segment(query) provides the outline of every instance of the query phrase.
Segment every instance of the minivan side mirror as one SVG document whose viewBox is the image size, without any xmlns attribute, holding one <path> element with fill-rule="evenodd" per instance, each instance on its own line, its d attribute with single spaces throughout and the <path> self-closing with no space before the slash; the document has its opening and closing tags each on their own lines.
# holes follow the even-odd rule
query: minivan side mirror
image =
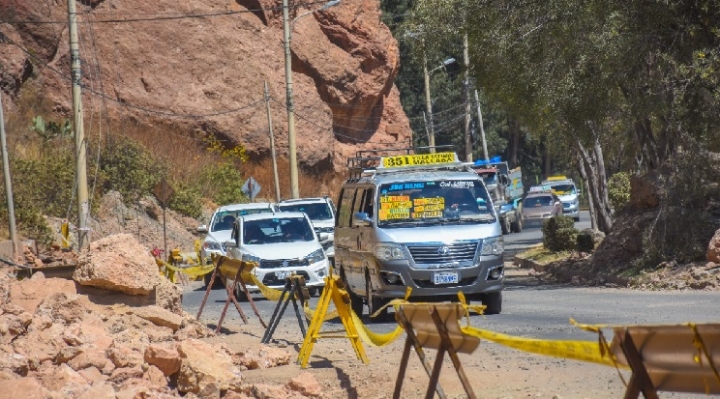
<svg viewBox="0 0 720 399">
<path fill-rule="evenodd" d="M 225 241 L 224 244 L 226 247 L 227 248 L 236 248 L 238 247 L 237 243 L 233 240 L 228 240 L 230 241 Z"/>
<path fill-rule="evenodd" d="M 353 226 L 358 227 L 368 226 L 372 226 L 372 220 L 367 213 L 363 212 L 358 212 L 353 215 Z"/>
<path fill-rule="evenodd" d="M 207 225 L 201 225 L 197 227 L 196 231 L 202 233 L 206 233 L 208 232 L 208 228 Z"/>
<path fill-rule="evenodd" d="M 321 242 L 327 241 L 329 238 L 329 234 L 327 233 L 319 233 L 318 236 L 318 240 Z"/>
</svg>

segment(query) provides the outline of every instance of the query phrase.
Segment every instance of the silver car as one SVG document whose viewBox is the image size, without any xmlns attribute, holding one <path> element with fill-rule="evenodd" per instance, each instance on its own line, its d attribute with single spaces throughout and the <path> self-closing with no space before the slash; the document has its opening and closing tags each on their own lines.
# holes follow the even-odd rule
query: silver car
<svg viewBox="0 0 720 399">
<path fill-rule="evenodd" d="M 462 292 L 471 299 L 480 299 L 487 306 L 486 313 L 497 313 L 501 311 L 503 283 L 503 240 L 499 223 L 491 199 L 481 178 L 457 160 L 454 154 L 454 162 L 434 163 L 432 157 L 415 159 L 409 156 L 389 161 L 382 159 L 379 168 L 355 172 L 344 185 L 340 195 L 335 236 L 335 268 L 348 287 L 355 312 L 361 313 L 365 302 L 371 315 L 391 299 L 404 297 L 408 286 L 412 289 L 412 298 L 456 298 L 457 292 Z M 407 166 L 384 167 L 399 164 Z"/>
</svg>

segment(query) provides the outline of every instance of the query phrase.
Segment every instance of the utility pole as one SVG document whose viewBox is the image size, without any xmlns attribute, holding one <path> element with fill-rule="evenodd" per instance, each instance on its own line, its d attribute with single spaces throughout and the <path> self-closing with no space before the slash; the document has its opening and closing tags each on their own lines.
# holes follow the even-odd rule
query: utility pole
<svg viewBox="0 0 720 399">
<path fill-rule="evenodd" d="M 486 138 L 484 128 L 483 121 L 479 99 L 477 89 L 475 89 L 474 94 L 475 99 L 477 106 L 478 118 L 481 135 L 483 150 L 484 160 L 489 161 L 488 151 L 487 149 Z"/>
<path fill-rule="evenodd" d="M 283 29 L 285 62 L 286 94 L 286 103 L 288 118 L 288 137 L 291 198 L 299 198 L 299 191 L 296 140 L 294 108 L 293 90 L 292 86 L 291 51 L 290 44 L 291 36 L 289 18 L 289 9 L 288 0 L 282 0 L 283 14 Z"/>
<path fill-rule="evenodd" d="M 77 185 L 78 215 L 78 250 L 86 249 L 89 245 L 87 219 L 89 212 L 87 180 L 86 163 L 86 157 L 87 143 L 84 136 L 83 113 L 81 99 L 81 74 L 77 25 L 76 0 L 68 0 L 69 36 L 71 63 L 72 93 L 75 134 L 76 165 Z"/>
<path fill-rule="evenodd" d="M 269 90 L 268 85 L 266 80 L 264 83 L 264 91 L 266 106 L 269 129 L 270 142 L 271 148 L 271 153 L 273 169 L 275 190 L 276 196 L 276 200 L 278 203 L 281 199 L 281 196 L 276 156 L 274 136 L 273 129 L 270 106 L 270 101 Z"/>
<path fill-rule="evenodd" d="M 466 162 L 473 162 L 472 149 L 472 144 L 470 132 L 471 113 L 471 109 L 469 87 L 469 47 L 468 34 L 464 32 L 463 39 L 463 61 L 465 66 L 463 87 L 464 91 L 465 105 L 465 123 L 464 127 L 465 129 L 464 133 L 465 145 L 465 158 Z"/>
<path fill-rule="evenodd" d="M 425 89 L 426 105 L 428 135 L 428 144 L 430 147 L 430 152 L 433 153 L 435 152 L 435 138 L 433 122 L 432 105 L 431 101 L 430 86 L 430 77 L 427 66 L 427 58 L 424 51 L 423 54 L 423 68 Z"/>
<path fill-rule="evenodd" d="M 16 223 L 14 209 L 14 204 L 9 162 L 9 157 L 8 153 L 3 109 L 2 104 L 2 90 L 0 90 L 0 144 L 2 148 L 3 169 L 4 173 L 4 179 L 6 190 L 8 213 L 10 238 L 13 244 L 13 253 L 14 257 L 13 261 L 17 261 L 17 259 L 21 254 L 16 228 Z"/>
</svg>

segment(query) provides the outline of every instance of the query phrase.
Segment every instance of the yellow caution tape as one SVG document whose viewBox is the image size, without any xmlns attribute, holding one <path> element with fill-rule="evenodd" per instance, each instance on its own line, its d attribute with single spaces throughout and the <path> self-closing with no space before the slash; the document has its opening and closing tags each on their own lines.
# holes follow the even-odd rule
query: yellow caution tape
<svg viewBox="0 0 720 399">
<path fill-rule="evenodd" d="M 362 322 L 360 318 L 355 312 L 350 309 L 348 309 L 359 336 L 366 343 L 378 347 L 386 346 L 396 340 L 404 331 L 403 327 L 397 326 L 393 332 L 382 334 L 376 333 L 371 330 L 364 324 Z"/>
<path fill-rule="evenodd" d="M 512 336 L 467 326 L 461 328 L 463 333 L 500 344 L 515 349 L 537 354 L 556 357 L 590 362 L 615 367 L 619 366 L 613 359 L 611 354 L 602 351 L 601 346 L 598 342 L 586 341 L 562 340 L 547 340 L 527 338 Z"/>
<path fill-rule="evenodd" d="M 313 320 L 316 310 L 317 309 L 311 309 L 308 302 L 305 302 L 303 309 L 305 315 L 309 320 Z M 339 317 L 339 313 L 337 309 L 334 309 L 326 314 L 323 320 L 324 321 L 328 321 L 336 318 Z"/>
<path fill-rule="evenodd" d="M 174 272 L 181 272 L 187 275 L 192 278 L 206 275 L 214 270 L 214 265 L 199 265 L 188 267 L 177 267 L 170 264 L 164 261 L 160 260 L 164 267 Z"/>
</svg>

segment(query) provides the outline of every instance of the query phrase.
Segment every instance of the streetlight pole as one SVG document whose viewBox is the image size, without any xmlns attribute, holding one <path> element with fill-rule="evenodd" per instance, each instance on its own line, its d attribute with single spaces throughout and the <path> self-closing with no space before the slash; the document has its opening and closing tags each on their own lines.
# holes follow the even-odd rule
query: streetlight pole
<svg viewBox="0 0 720 399">
<path fill-rule="evenodd" d="M 425 54 L 423 51 L 423 64 L 424 82 L 425 88 L 426 106 L 426 110 L 428 121 L 427 125 L 428 129 L 428 144 L 431 153 L 435 153 L 435 138 L 433 122 L 432 106 L 430 90 L 430 75 L 428 71 L 427 64 L 427 59 Z"/>
<path fill-rule="evenodd" d="M 289 20 L 289 9 L 288 0 L 282 0 L 283 14 L 283 33 L 284 45 L 285 67 L 286 89 L 286 105 L 288 116 L 288 136 L 289 156 L 290 172 L 291 198 L 299 198 L 299 182 L 297 156 L 296 137 L 294 107 L 292 69 L 291 60 L 291 31 L 294 24 L 298 19 L 315 11 L 308 12 L 297 17 L 292 22 L 292 26 Z M 327 3 L 317 11 L 323 11 L 340 3 L 340 0 L 334 0 Z"/>
</svg>

